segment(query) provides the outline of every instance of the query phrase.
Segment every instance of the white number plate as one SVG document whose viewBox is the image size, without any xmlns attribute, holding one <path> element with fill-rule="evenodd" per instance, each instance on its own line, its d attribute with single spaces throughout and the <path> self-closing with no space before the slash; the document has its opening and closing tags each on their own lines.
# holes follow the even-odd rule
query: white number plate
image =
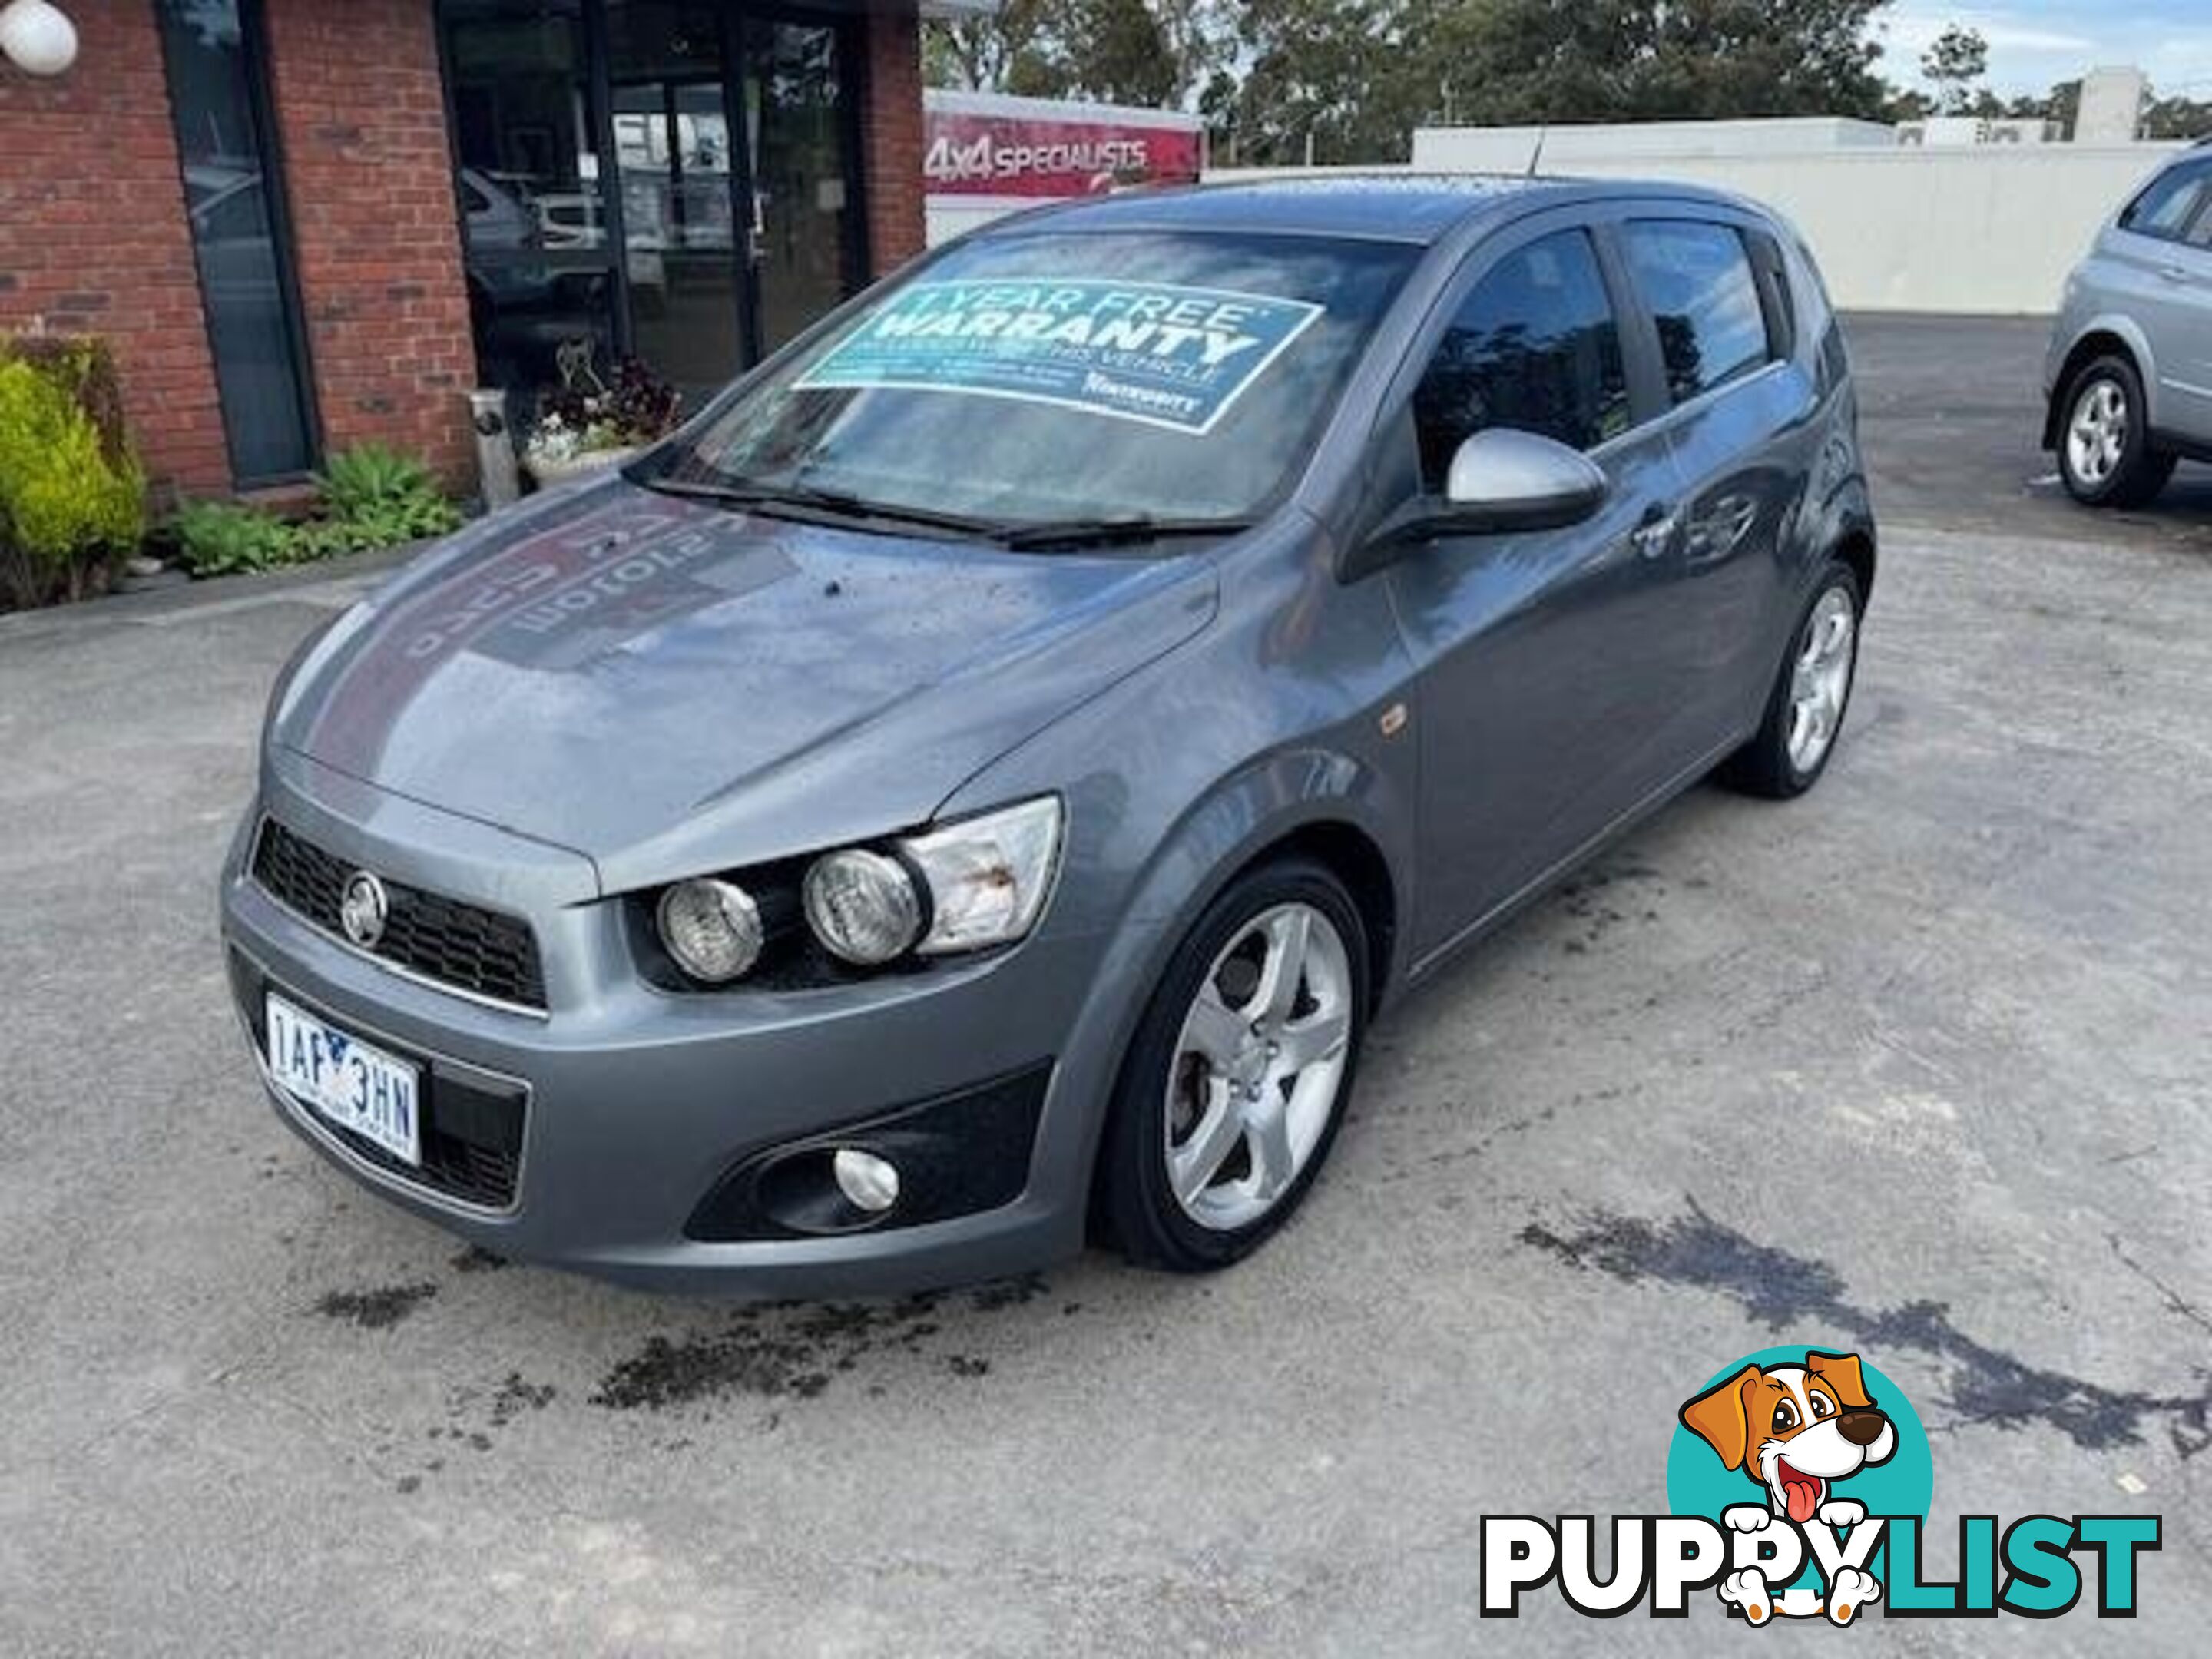
<svg viewBox="0 0 2212 1659">
<path fill-rule="evenodd" d="M 272 993 L 266 997 L 267 1058 L 271 1072 L 284 1087 L 330 1121 L 363 1136 L 410 1166 L 421 1165 L 418 1068 L 298 1009 Z"/>
</svg>

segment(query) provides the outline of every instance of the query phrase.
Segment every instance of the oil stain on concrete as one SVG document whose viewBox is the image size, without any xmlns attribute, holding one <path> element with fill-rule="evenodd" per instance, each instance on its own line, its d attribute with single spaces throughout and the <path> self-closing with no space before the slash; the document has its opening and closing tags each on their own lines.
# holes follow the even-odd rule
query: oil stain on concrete
<svg viewBox="0 0 2212 1659">
<path fill-rule="evenodd" d="M 1832 1267 L 1756 1241 L 1715 1220 L 1690 1200 L 1687 1213 L 1657 1221 L 1600 1212 L 1586 1216 L 1571 1233 L 1532 1221 L 1517 1237 L 1577 1271 L 1595 1271 L 1627 1284 L 1656 1282 L 1706 1290 L 1737 1302 L 1747 1318 L 1774 1332 L 1809 1322 L 1846 1333 L 1856 1344 L 1876 1352 L 1905 1350 L 1926 1354 L 1948 1366 L 1947 1403 L 1956 1415 L 1949 1428 L 1978 1424 L 2013 1431 L 2037 1423 L 2067 1435 L 2077 1445 L 2094 1451 L 2141 1443 L 2148 1432 L 2162 1427 L 2178 1455 L 2185 1460 L 2212 1446 L 2212 1376 L 2203 1376 L 2194 1395 L 2116 1389 L 2030 1363 L 1978 1340 L 1954 1324 L 1947 1304 L 1919 1300 L 1882 1310 L 1852 1302 L 1842 1276 Z M 2170 1311 L 2179 1300 L 2166 1290 Z"/>
<path fill-rule="evenodd" d="M 953 1299 L 944 1294 L 921 1294 L 881 1304 L 778 1304 L 738 1310 L 720 1328 L 653 1336 L 606 1373 L 588 1402 L 608 1409 L 661 1411 L 731 1397 L 799 1401 L 818 1396 L 874 1355 L 934 1353 Z M 1042 1279 L 1026 1277 L 988 1283 L 962 1293 L 969 1312 L 988 1315 L 1025 1305 L 1048 1291 Z M 990 1374 L 988 1360 L 957 1351 L 940 1355 L 951 1376 L 977 1380 Z"/>
<path fill-rule="evenodd" d="M 763 1330 L 742 1315 L 730 1329 L 711 1334 L 694 1332 L 675 1339 L 658 1334 L 649 1337 L 636 1353 L 614 1365 L 589 1399 L 591 1404 L 617 1410 L 659 1410 L 736 1393 L 769 1398 L 810 1398 L 823 1392 L 831 1378 L 823 1347 L 800 1336 L 787 1336 Z"/>
<path fill-rule="evenodd" d="M 422 1304 L 437 1294 L 436 1285 L 421 1281 L 356 1291 L 331 1291 L 323 1296 L 314 1305 L 316 1311 L 335 1321 L 351 1322 L 367 1329 L 382 1329 L 392 1327 L 411 1315 Z"/>
</svg>

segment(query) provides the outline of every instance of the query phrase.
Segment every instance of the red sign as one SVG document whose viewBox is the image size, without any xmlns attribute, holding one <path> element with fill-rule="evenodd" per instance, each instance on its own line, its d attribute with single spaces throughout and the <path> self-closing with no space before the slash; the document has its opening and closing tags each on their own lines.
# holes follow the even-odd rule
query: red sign
<svg viewBox="0 0 2212 1659">
<path fill-rule="evenodd" d="M 926 113 L 925 189 L 928 193 L 1054 198 L 1102 193 L 1119 184 L 1197 182 L 1201 167 L 1200 132 L 1189 128 L 929 110 Z"/>
</svg>

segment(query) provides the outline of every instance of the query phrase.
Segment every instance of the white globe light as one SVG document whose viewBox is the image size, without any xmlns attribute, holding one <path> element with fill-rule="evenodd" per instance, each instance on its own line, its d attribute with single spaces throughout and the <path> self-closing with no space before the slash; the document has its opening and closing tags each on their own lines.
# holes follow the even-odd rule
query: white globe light
<svg viewBox="0 0 2212 1659">
<path fill-rule="evenodd" d="M 75 26 L 66 15 L 47 0 L 10 0 L 0 11 L 0 52 L 26 73 L 36 76 L 57 76 L 70 69 L 77 58 L 78 38 Z"/>
</svg>

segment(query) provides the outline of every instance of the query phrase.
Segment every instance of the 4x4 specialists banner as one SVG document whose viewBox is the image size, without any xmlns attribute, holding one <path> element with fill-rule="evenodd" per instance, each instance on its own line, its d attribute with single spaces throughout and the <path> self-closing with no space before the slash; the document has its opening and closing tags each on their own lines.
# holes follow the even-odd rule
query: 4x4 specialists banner
<svg viewBox="0 0 2212 1659">
<path fill-rule="evenodd" d="M 1210 432 L 1238 398 L 1325 309 L 1320 305 L 1232 290 L 1177 285 L 1042 278 L 1023 283 L 922 283 L 902 289 L 799 379 L 800 389 L 893 388 L 966 393 L 1050 404 L 1197 434 Z"/>
</svg>

